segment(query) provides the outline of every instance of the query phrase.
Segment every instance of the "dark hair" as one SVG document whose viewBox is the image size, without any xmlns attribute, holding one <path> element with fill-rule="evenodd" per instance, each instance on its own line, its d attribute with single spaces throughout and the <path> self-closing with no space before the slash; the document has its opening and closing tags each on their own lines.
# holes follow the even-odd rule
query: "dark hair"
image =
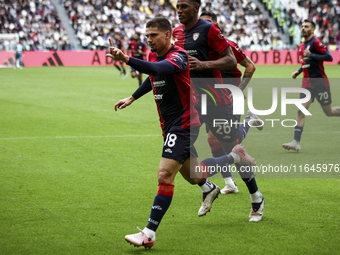
<svg viewBox="0 0 340 255">
<path fill-rule="evenodd" d="M 157 27 L 157 29 L 163 32 L 170 31 L 170 33 L 172 33 L 172 29 L 171 24 L 169 20 L 163 17 L 157 17 L 147 22 L 146 27 L 147 28 L 153 27 Z"/>
<path fill-rule="evenodd" d="M 306 19 L 302 22 L 306 23 L 304 22 L 309 23 L 313 26 L 311 27 L 315 28 L 316 27 L 315 23 L 313 21 Z"/>
<path fill-rule="evenodd" d="M 217 21 L 217 15 L 212 12 L 208 11 L 203 11 L 200 16 L 207 16 L 211 17 L 213 23 L 216 23 Z"/>
<path fill-rule="evenodd" d="M 139 39 L 141 35 L 141 33 L 140 32 L 136 32 L 136 34 L 138 37 Z"/>
<path fill-rule="evenodd" d="M 200 7 L 201 5 L 201 1 L 199 0 L 188 0 L 199 5 Z"/>
</svg>

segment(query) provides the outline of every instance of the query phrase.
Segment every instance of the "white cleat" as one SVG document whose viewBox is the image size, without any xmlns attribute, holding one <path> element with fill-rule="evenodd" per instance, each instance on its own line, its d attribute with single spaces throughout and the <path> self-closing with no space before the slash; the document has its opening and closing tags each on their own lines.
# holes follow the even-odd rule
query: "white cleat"
<svg viewBox="0 0 340 255">
<path fill-rule="evenodd" d="M 248 124 L 252 127 L 256 127 L 259 131 L 263 130 L 263 127 L 264 123 L 257 115 L 253 113 L 249 110 L 248 111 L 246 116 L 246 120 L 248 120 Z"/>
<path fill-rule="evenodd" d="M 292 150 L 299 151 L 301 150 L 301 147 L 300 142 L 295 141 L 297 140 L 293 140 L 293 141 L 289 143 L 285 143 L 281 146 L 284 148 L 288 150 Z"/>
<path fill-rule="evenodd" d="M 122 79 L 125 80 L 128 76 L 128 74 L 126 72 Z"/>
<path fill-rule="evenodd" d="M 149 248 L 149 249 L 154 245 L 155 241 L 155 236 L 154 238 L 150 238 L 138 227 L 137 227 L 140 232 L 135 234 L 126 235 L 125 238 L 125 240 L 136 247 L 144 246 L 145 248 Z"/>
<path fill-rule="evenodd" d="M 252 222 L 257 222 L 262 220 L 264 211 L 264 198 L 262 198 L 262 202 L 260 203 L 260 207 L 257 209 L 253 206 L 258 207 L 258 204 L 253 203 L 252 206 L 251 211 L 249 215 L 249 221 Z"/>
<path fill-rule="evenodd" d="M 241 159 L 240 164 L 245 164 L 251 166 L 256 166 L 256 163 L 253 158 L 249 155 L 248 155 L 246 151 L 242 145 L 238 144 L 239 145 L 234 146 L 233 150 L 231 151 L 239 155 Z"/>
<path fill-rule="evenodd" d="M 203 194 L 203 199 L 201 207 L 199 208 L 198 215 L 200 217 L 206 215 L 207 212 L 210 212 L 211 207 L 212 209 L 212 204 L 216 198 L 217 198 L 220 193 L 220 188 L 216 185 L 214 183 L 214 189 L 212 190 L 207 194 Z"/>
<path fill-rule="evenodd" d="M 237 193 L 239 192 L 237 187 L 236 185 L 232 186 L 227 184 L 220 192 L 222 194 L 226 194 Z"/>
</svg>

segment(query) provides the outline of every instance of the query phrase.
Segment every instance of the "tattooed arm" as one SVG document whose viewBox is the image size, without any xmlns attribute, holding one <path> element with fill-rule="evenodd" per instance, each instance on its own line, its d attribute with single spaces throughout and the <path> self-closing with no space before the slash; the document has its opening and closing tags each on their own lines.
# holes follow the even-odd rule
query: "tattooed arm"
<svg viewBox="0 0 340 255">
<path fill-rule="evenodd" d="M 256 69 L 256 67 L 252 60 L 247 57 L 241 61 L 240 64 L 241 65 L 245 67 L 245 71 L 242 78 L 242 81 L 238 87 L 243 91 L 245 89 L 253 75 Z"/>
</svg>

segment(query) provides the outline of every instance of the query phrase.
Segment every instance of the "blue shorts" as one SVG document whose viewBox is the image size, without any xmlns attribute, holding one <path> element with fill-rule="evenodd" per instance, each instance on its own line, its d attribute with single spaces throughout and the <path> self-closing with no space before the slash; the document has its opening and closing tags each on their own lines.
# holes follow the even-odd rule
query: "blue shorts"
<svg viewBox="0 0 340 255">
<path fill-rule="evenodd" d="M 325 106 L 330 105 L 332 102 L 331 98 L 330 87 L 326 87 L 324 84 L 320 83 L 319 86 L 310 87 L 308 88 L 304 88 L 310 91 L 311 95 L 312 102 L 314 102 L 315 97 L 320 104 L 320 105 Z M 307 96 L 303 93 L 300 93 L 300 94 L 299 98 L 301 99 L 306 97 Z"/>
<path fill-rule="evenodd" d="M 207 110 L 207 115 L 200 115 L 200 121 L 202 124 L 205 123 L 207 131 L 210 130 L 217 139 L 221 142 L 229 143 L 234 142 L 236 139 L 237 141 L 240 115 L 233 115 L 233 110 L 231 104 L 227 105 L 214 107 L 208 105 Z M 196 104 L 195 108 L 200 114 L 200 104 Z"/>
<path fill-rule="evenodd" d="M 163 149 L 162 157 L 175 160 L 183 164 L 186 160 L 192 156 L 197 158 L 198 156 L 196 149 L 194 146 L 194 142 L 195 142 L 198 136 L 199 132 L 199 127 L 194 127 L 189 129 L 183 129 L 180 127 L 175 126 L 170 128 L 170 129 L 165 135 Z"/>
</svg>

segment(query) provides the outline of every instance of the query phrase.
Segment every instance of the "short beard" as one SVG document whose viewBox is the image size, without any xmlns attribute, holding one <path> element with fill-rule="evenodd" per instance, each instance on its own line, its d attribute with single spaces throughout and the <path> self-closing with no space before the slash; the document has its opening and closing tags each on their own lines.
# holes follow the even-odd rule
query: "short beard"
<svg viewBox="0 0 340 255">
<path fill-rule="evenodd" d="M 309 32 L 305 32 L 305 36 L 304 37 L 305 39 L 309 37 L 311 37 L 309 36 L 313 33 L 310 31 Z"/>
<path fill-rule="evenodd" d="M 151 49 L 151 52 L 156 52 L 157 49 Z"/>
</svg>

